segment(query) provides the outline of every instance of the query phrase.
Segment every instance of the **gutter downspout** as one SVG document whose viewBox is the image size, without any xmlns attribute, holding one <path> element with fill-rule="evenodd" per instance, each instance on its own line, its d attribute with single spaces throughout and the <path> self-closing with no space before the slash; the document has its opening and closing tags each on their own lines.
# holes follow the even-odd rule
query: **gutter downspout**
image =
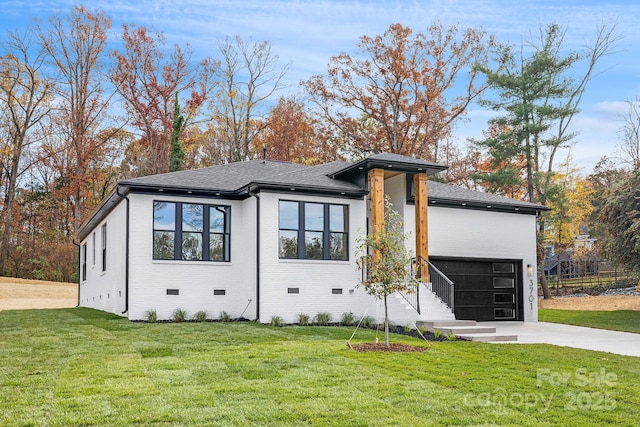
<svg viewBox="0 0 640 427">
<path fill-rule="evenodd" d="M 126 223 L 125 264 L 125 309 L 121 314 L 127 313 L 129 308 L 129 244 L 130 228 L 129 224 L 130 208 L 130 201 L 128 197 L 119 193 L 119 186 L 116 186 L 116 195 L 122 199 L 126 200 Z"/>
<path fill-rule="evenodd" d="M 260 315 L 260 198 L 259 194 L 252 192 L 250 188 L 247 188 L 247 193 L 251 196 L 256 198 L 256 317 L 255 321 L 259 321 Z"/>
<path fill-rule="evenodd" d="M 73 240 L 72 238 L 72 243 L 76 246 L 78 247 L 78 268 L 79 266 L 78 273 L 78 299 L 77 303 L 76 308 L 80 307 L 80 289 L 82 277 L 81 266 L 81 248 L 80 244 L 76 243 L 74 238 Z"/>
</svg>

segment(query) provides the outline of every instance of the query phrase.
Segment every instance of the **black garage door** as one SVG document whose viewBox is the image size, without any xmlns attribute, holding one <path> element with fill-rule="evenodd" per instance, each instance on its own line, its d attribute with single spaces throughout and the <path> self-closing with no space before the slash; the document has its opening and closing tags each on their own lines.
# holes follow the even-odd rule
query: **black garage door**
<svg viewBox="0 0 640 427">
<path fill-rule="evenodd" d="M 521 261 L 505 260 L 440 259 L 436 258 L 430 261 L 454 283 L 455 295 L 454 312 L 457 319 L 466 320 L 488 321 L 499 320 L 523 320 L 521 271 L 522 265 Z"/>
</svg>

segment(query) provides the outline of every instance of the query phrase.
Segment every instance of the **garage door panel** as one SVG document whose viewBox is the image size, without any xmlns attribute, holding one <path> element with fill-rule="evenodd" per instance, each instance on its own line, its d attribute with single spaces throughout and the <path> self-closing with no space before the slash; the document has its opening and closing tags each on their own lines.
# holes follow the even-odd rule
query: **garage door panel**
<svg viewBox="0 0 640 427">
<path fill-rule="evenodd" d="M 485 306 L 470 306 L 466 307 L 456 307 L 455 313 L 456 319 L 461 320 L 490 321 L 495 320 L 492 312 L 487 310 Z"/>
<path fill-rule="evenodd" d="M 451 274 L 455 274 L 464 271 L 465 274 L 474 275 L 488 275 L 492 273 L 492 265 L 485 262 L 461 261 L 456 260 L 452 261 L 441 261 L 443 262 L 434 263 L 439 270 L 446 275 Z"/>
<path fill-rule="evenodd" d="M 494 288 L 493 278 L 490 276 L 476 276 L 468 274 L 451 274 L 446 276 L 457 286 L 455 286 L 456 290 L 493 290 Z"/>
<path fill-rule="evenodd" d="M 457 260 L 435 259 L 431 262 L 454 283 L 455 295 L 455 304 L 454 311 L 457 318 L 463 320 L 475 320 L 480 321 L 521 319 L 521 312 L 522 303 L 519 289 L 522 287 L 521 280 L 518 275 L 521 270 L 521 261 L 487 260 Z"/>
<path fill-rule="evenodd" d="M 490 305 L 494 303 L 494 297 L 493 292 L 475 292 L 475 293 L 464 291 L 455 291 L 455 306 L 478 305 Z M 455 287 L 455 281 L 454 284 Z"/>
</svg>

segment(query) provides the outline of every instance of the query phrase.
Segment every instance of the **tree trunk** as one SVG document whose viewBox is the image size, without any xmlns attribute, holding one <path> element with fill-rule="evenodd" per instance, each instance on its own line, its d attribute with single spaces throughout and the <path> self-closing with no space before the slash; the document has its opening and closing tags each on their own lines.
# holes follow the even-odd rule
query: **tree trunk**
<svg viewBox="0 0 640 427">
<path fill-rule="evenodd" d="M 4 276 L 6 272 L 6 265 L 8 258 L 10 237 L 12 233 L 13 208 L 17 181 L 19 156 L 13 156 L 13 161 L 6 192 L 4 200 L 3 221 L 3 232 L 2 237 L 0 240 L 0 275 Z"/>
<path fill-rule="evenodd" d="M 540 277 L 540 281 L 541 287 L 543 291 L 543 295 L 544 299 L 549 299 L 551 298 L 551 294 L 549 289 L 548 286 L 545 273 L 543 268 L 541 268 L 540 271 L 541 272 Z M 559 265 L 558 268 L 559 270 Z"/>
<path fill-rule="evenodd" d="M 385 334 L 385 346 L 389 347 L 389 330 L 388 309 L 387 300 L 387 296 L 385 293 L 384 298 L 384 302 L 385 316 L 384 320 Z"/>
</svg>

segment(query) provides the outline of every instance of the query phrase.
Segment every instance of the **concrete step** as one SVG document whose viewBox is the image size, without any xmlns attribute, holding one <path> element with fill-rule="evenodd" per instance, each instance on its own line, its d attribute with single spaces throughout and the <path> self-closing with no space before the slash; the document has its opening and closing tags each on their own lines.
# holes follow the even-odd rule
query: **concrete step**
<svg viewBox="0 0 640 427">
<path fill-rule="evenodd" d="M 517 342 L 517 335 L 513 335 L 501 334 L 497 332 L 495 327 L 478 325 L 477 322 L 468 320 L 438 320 L 434 321 L 418 321 L 416 326 L 432 331 L 438 329 L 444 334 L 452 333 L 462 339 L 479 342 L 493 342 L 498 343 Z"/>
<path fill-rule="evenodd" d="M 438 328 L 445 334 L 452 333 L 458 336 L 465 334 L 495 334 L 497 329 L 493 327 L 475 326 L 452 326 L 450 327 L 446 327 Z"/>
<path fill-rule="evenodd" d="M 456 334 L 457 337 L 463 339 L 471 341 L 480 342 L 494 342 L 498 343 L 517 342 L 517 335 L 505 335 L 494 333 L 475 333 L 471 334 Z"/>
<path fill-rule="evenodd" d="M 428 329 L 441 329 L 451 327 L 461 327 L 476 326 L 478 322 L 470 320 L 437 320 L 433 321 L 418 321 L 416 326 Z"/>
</svg>

